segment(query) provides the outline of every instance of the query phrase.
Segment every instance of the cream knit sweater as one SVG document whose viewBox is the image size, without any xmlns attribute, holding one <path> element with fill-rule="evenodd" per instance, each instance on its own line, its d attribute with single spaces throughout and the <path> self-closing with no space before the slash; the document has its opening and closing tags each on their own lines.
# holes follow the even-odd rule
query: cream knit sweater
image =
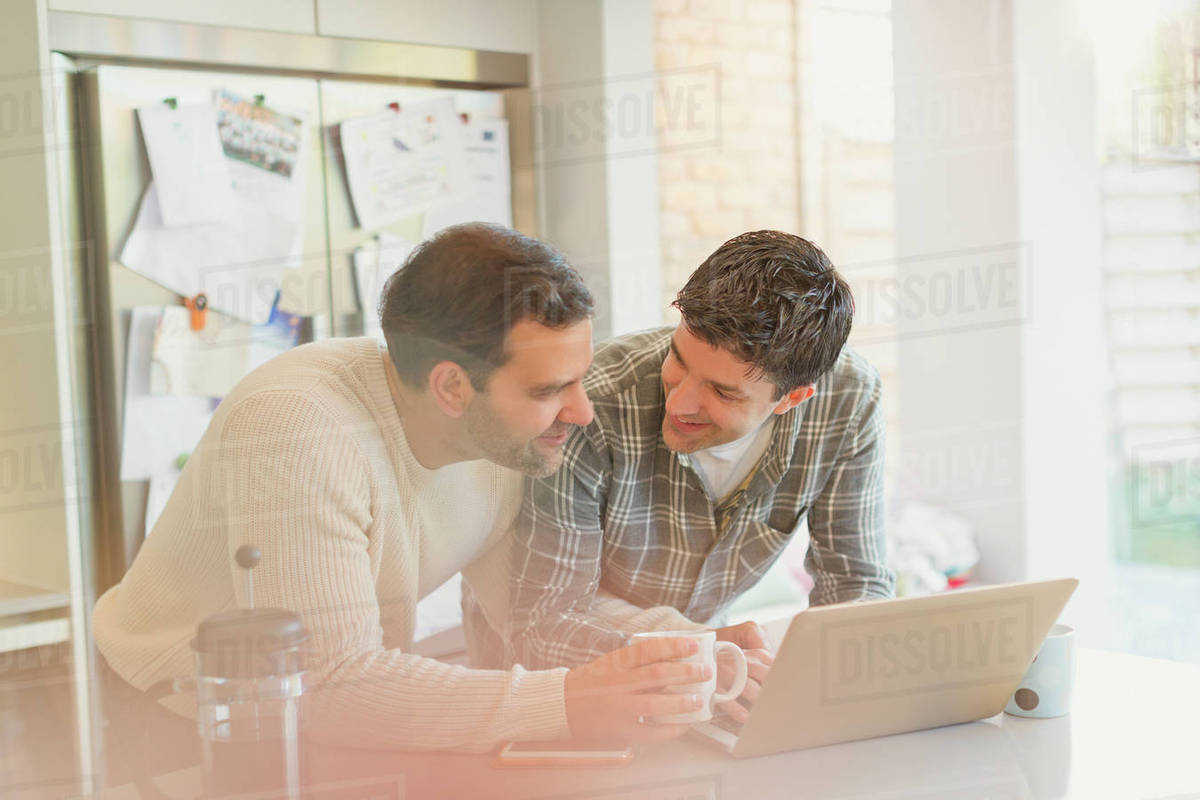
<svg viewBox="0 0 1200 800">
<path fill-rule="evenodd" d="M 123 580 L 98 599 L 93 616 L 95 639 L 109 666 L 142 690 L 165 678 L 194 674 L 190 642 L 201 619 L 248 601 L 232 555 L 243 544 L 258 545 L 263 559 L 253 573 L 256 606 L 289 608 L 301 614 L 312 638 L 309 674 L 319 685 L 307 702 L 309 729 L 346 745 L 416 749 L 485 749 L 505 739 L 549 739 L 568 735 L 563 693 L 565 669 L 488 671 L 450 665 L 409 654 L 417 601 L 461 569 L 485 609 L 504 605 L 507 595 L 506 559 L 499 545 L 520 504 L 521 476 L 485 461 L 462 462 L 431 471 L 421 466 L 409 449 L 383 370 L 386 353 L 372 339 L 343 339 L 310 344 L 284 354 L 253 372 L 221 403 L 160 518 Z M 633 618 L 636 608 L 614 608 L 614 616 Z M 663 620 L 660 612 L 639 620 L 639 627 Z"/>
</svg>

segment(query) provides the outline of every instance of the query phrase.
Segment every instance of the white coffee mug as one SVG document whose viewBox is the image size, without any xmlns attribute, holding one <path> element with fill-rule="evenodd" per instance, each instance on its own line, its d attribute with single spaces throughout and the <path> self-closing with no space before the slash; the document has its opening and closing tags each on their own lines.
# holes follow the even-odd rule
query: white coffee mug
<svg viewBox="0 0 1200 800">
<path fill-rule="evenodd" d="M 1072 687 L 1076 667 L 1074 630 L 1067 625 L 1055 624 L 1051 630 L 1004 710 L 1009 714 L 1026 717 L 1046 718 L 1063 716 L 1069 712 Z"/>
<path fill-rule="evenodd" d="M 748 680 L 748 665 L 745 655 L 739 646 L 730 642 L 716 640 L 716 632 L 711 631 L 659 631 L 634 634 L 633 640 L 657 638 L 684 638 L 696 641 L 698 645 L 697 653 L 677 660 L 683 662 L 706 664 L 712 667 L 712 678 L 701 683 L 664 687 L 663 692 L 698 694 L 704 702 L 704 707 L 693 712 L 651 717 L 654 722 L 673 724 L 703 722 L 712 719 L 714 706 L 735 699 L 740 696 Z M 729 653 L 733 658 L 735 665 L 735 677 L 728 691 L 722 693 L 716 692 L 717 656 L 722 651 Z"/>
</svg>

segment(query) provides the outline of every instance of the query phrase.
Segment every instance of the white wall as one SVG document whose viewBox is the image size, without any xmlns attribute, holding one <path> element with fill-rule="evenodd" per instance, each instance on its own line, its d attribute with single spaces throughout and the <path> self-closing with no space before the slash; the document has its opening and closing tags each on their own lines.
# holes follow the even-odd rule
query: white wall
<svg viewBox="0 0 1200 800">
<path fill-rule="evenodd" d="M 65 592 L 69 582 L 64 494 L 76 488 L 64 486 L 63 435 L 72 427 L 60 420 L 60 389 L 55 330 L 55 305 L 51 277 L 53 247 L 57 244 L 49 188 L 55 178 L 51 168 L 55 151 L 43 136 L 51 126 L 44 115 L 51 103 L 49 53 L 40 52 L 38 26 L 41 9 L 33 1 L 5 10 L 0 30 L 0 75 L 5 77 L 3 122 L 0 126 L 0 212 L 0 356 L 5 386 L 0 392 L 0 579 Z"/>
<path fill-rule="evenodd" d="M 989 581 L 1017 580 L 1025 573 L 1025 527 L 1021 439 L 1022 419 L 1021 309 L 1011 308 L 1012 295 L 1022 295 L 1027 284 L 1006 285 L 1005 302 L 999 302 L 999 281 L 1020 271 L 1020 255 L 1014 144 L 1011 5 L 1003 0 L 898 0 L 893 5 L 895 80 L 896 241 L 901 294 L 913 293 L 913 302 L 900 304 L 897 364 L 902 383 L 899 423 L 902 439 L 900 472 L 906 495 L 956 511 L 975 526 L 982 555 L 980 577 Z M 986 302 L 981 299 L 980 284 L 991 292 Z"/>
<path fill-rule="evenodd" d="M 604 51 L 602 38 L 603 12 L 600 2 L 556 2 L 550 0 L 539 6 L 539 34 L 535 83 L 542 89 L 533 93 L 536 162 L 539 175 L 540 232 L 543 238 L 566 253 L 600 301 L 595 322 L 598 339 L 612 326 L 609 314 L 608 246 L 609 208 L 603 189 L 606 185 L 603 141 L 593 139 L 586 123 L 580 130 L 578 147 L 569 143 L 565 119 L 572 109 L 593 107 L 602 97 Z"/>
<path fill-rule="evenodd" d="M 1106 443 L 1108 395 L 1103 316 L 1100 192 L 1093 57 L 1076 5 L 1068 0 L 899 0 L 894 4 L 897 135 L 897 233 L 901 273 L 928 279 L 940 274 L 976 302 L 973 284 L 993 265 L 1016 264 L 994 309 L 958 314 L 963 330 L 943 331 L 928 317 L 907 322 L 913 337 L 901 339 L 903 473 L 912 492 L 961 512 L 977 527 L 984 561 L 980 576 L 994 582 L 1077 574 L 1083 580 L 1071 613 L 1092 615 L 1106 590 L 1110 545 Z"/>
<path fill-rule="evenodd" d="M 658 223 L 656 132 L 645 98 L 654 91 L 653 18 L 648 4 L 639 0 L 542 0 L 538 7 L 538 44 L 534 99 L 539 136 L 536 148 L 541 175 L 542 236 L 561 249 L 581 272 L 597 298 L 596 339 L 660 324 L 663 318 Z M 640 117 L 618 117 L 623 108 Z"/>
<path fill-rule="evenodd" d="M 1015 1 L 1015 37 L 1018 207 L 1021 237 L 1031 243 L 1034 269 L 1033 314 L 1022 328 L 1024 491 L 1027 513 L 1027 572 L 1033 578 L 1073 574 L 1083 578 L 1071 610 L 1097 620 L 1106 594 L 1112 546 L 1110 518 L 1107 443 L 1109 399 L 1107 348 L 1103 324 L 1104 284 L 1100 169 L 1093 52 L 1075 2 Z"/>
<path fill-rule="evenodd" d="M 0 305 L 0 364 L 4 369 L 4 389 L 0 391 L 0 456 L 6 471 L 0 496 L 0 580 L 69 594 L 74 741 L 65 746 L 83 779 L 81 790 L 87 794 L 93 774 L 89 690 L 88 580 L 84 573 L 77 498 L 81 486 L 76 470 L 73 437 L 85 429 L 73 419 L 70 384 L 73 367 L 64 332 L 71 323 L 63 281 L 72 246 L 66 245 L 57 193 L 60 148 L 55 145 L 56 116 L 63 110 L 55 104 L 56 84 L 45 28 L 45 0 L 6 1 L 0 31 L 0 74 L 5 78 L 3 134 L 0 142 L 0 256 L 0 282 L 7 296 Z M 0 620 L 13 642 L 28 641 L 34 627 L 19 624 L 19 617 Z"/>
<path fill-rule="evenodd" d="M 612 327 L 610 333 L 616 335 L 659 324 L 663 320 L 661 249 L 659 234 L 659 209 L 657 137 L 652 109 L 640 99 L 634 104 L 629 89 L 638 85 L 654 91 L 656 80 L 629 82 L 628 76 L 652 74 L 655 66 L 652 4 L 644 0 L 609 0 L 605 4 L 604 45 L 605 73 L 619 77 L 607 95 L 611 101 L 640 109 L 613 130 L 622 140 L 606 161 L 606 195 L 609 207 L 608 244 Z"/>
</svg>

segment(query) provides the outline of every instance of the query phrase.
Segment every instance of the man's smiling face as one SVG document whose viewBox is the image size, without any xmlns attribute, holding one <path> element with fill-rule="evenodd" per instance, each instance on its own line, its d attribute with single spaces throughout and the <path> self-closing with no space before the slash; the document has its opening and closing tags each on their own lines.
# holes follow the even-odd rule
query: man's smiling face
<svg viewBox="0 0 1200 800">
<path fill-rule="evenodd" d="M 550 328 L 531 321 L 517 322 L 506 338 L 507 362 L 491 375 L 486 391 L 477 393 L 466 414 L 467 433 L 480 456 L 538 478 L 551 474 L 561 465 L 566 437 L 574 426 L 586 426 L 592 419 L 592 406 L 582 387 L 582 379 L 592 360 L 591 321 L 586 320 L 561 328 Z"/>
<path fill-rule="evenodd" d="M 782 414 L 811 395 L 810 387 L 803 387 L 781 397 L 776 386 L 767 376 L 756 375 L 753 367 L 723 348 L 712 345 L 696 336 L 681 322 L 673 334 L 670 350 L 662 366 L 662 380 L 666 399 L 662 432 L 665 443 L 674 452 L 689 453 L 734 441 L 756 429 L 773 414 Z"/>
</svg>

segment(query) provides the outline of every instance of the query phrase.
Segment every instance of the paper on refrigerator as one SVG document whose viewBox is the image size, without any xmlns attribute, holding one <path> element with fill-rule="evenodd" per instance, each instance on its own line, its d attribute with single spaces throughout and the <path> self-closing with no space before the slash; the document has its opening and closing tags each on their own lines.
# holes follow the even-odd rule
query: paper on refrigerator
<svg viewBox="0 0 1200 800">
<path fill-rule="evenodd" d="M 232 213 L 232 186 L 217 128 L 213 106 L 206 104 L 181 105 L 174 108 L 161 103 L 137 109 L 137 115 L 153 177 L 164 188 L 159 196 L 160 216 L 164 227 L 175 227 L 222 220 Z"/>
<path fill-rule="evenodd" d="M 511 172 L 507 121 L 500 119 L 472 120 L 461 127 L 464 173 L 464 182 L 461 191 L 440 201 L 426 213 L 423 221 L 422 238 L 427 239 L 446 227 L 470 221 L 488 222 L 512 227 L 511 196 Z"/>
<path fill-rule="evenodd" d="M 192 331 L 190 321 L 191 311 L 184 306 L 162 307 L 155 330 L 151 364 L 149 393 L 156 395 L 170 395 L 223 397 L 247 373 L 246 349 L 253 327 L 210 312 L 203 331 Z"/>
<path fill-rule="evenodd" d="M 461 123 L 452 97 L 448 96 L 369 116 L 343 121 L 338 129 L 351 198 L 359 226 L 370 231 L 424 212 L 445 198 L 458 194 L 463 189 L 463 170 L 461 146 Z"/>
<path fill-rule="evenodd" d="M 215 95 L 218 133 L 227 162 L 235 195 L 257 207 L 268 208 L 274 213 L 297 224 L 285 266 L 300 267 L 303 244 L 303 225 L 307 178 L 307 148 L 306 121 L 304 116 L 269 107 L 258 99 L 246 98 L 227 90 L 219 90 Z"/>
<path fill-rule="evenodd" d="M 370 241 L 356 248 L 353 254 L 353 263 L 357 297 L 364 322 L 364 335 L 383 339 L 378 314 L 378 307 L 385 282 L 407 259 L 416 245 L 410 241 L 382 231 Z"/>
<path fill-rule="evenodd" d="M 179 478 L 180 471 L 173 466 L 167 470 L 153 476 L 149 479 L 144 522 L 144 536 L 149 536 L 155 524 L 163 512 Z"/>
<path fill-rule="evenodd" d="M 150 394 L 151 366 L 155 332 L 163 309 L 157 307 L 135 307 L 131 313 L 126 358 L 123 435 L 120 477 L 123 481 L 147 480 L 170 469 L 181 455 L 189 453 L 194 449 L 207 427 L 217 403 L 215 398 L 187 396 L 155 396 Z"/>
<path fill-rule="evenodd" d="M 157 183 L 152 183 L 143 197 L 134 227 L 119 257 L 122 263 L 185 298 L 206 293 L 209 308 L 234 316 L 252 324 L 261 324 L 267 321 L 281 284 L 286 259 L 295 239 L 297 223 L 235 195 L 235 214 L 223 222 L 172 228 L 164 226 L 159 205 Z"/>
<path fill-rule="evenodd" d="M 166 185 L 155 178 L 143 195 L 134 227 L 119 256 L 123 264 L 185 298 L 205 293 L 210 308 L 255 325 L 267 322 L 283 279 L 284 269 L 301 265 L 306 189 L 306 120 L 302 114 L 281 112 L 246 101 L 226 91 L 217 94 L 220 113 L 211 119 L 218 148 L 225 147 L 221 158 L 230 181 L 230 213 L 221 220 L 178 227 L 166 225 L 161 204 Z"/>
<path fill-rule="evenodd" d="M 299 343 L 301 318 L 276 310 L 270 322 L 264 325 L 252 326 L 219 313 L 209 313 L 203 330 L 191 330 L 189 310 L 183 306 L 163 307 L 155 331 L 149 392 L 155 395 L 192 395 L 224 397 L 252 370 Z"/>
</svg>

